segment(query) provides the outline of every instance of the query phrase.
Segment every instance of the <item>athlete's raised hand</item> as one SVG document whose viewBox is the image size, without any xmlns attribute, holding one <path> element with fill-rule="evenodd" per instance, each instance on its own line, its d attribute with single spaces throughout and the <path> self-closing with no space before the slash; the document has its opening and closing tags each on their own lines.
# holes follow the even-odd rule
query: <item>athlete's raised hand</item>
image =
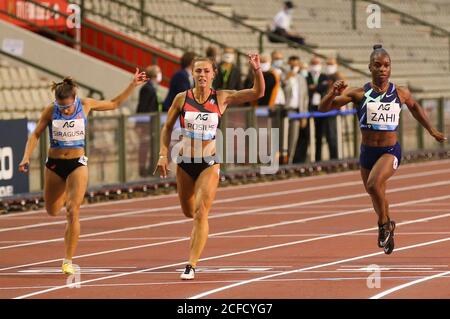
<svg viewBox="0 0 450 319">
<path fill-rule="evenodd" d="M 445 142 L 447 139 L 443 133 L 439 131 L 435 130 L 434 129 L 431 133 L 431 134 L 435 139 L 437 141 L 441 143 Z"/>
<path fill-rule="evenodd" d="M 248 54 L 249 60 L 250 65 L 253 67 L 253 70 L 256 70 L 260 68 L 260 59 L 259 54 Z"/>
<path fill-rule="evenodd" d="M 133 80 L 132 82 L 134 86 L 138 86 L 148 81 L 149 80 L 145 72 L 141 72 L 140 73 L 139 68 L 136 67 L 136 71 L 134 75 Z"/>
<path fill-rule="evenodd" d="M 339 80 L 335 82 L 332 88 L 332 91 L 333 95 L 338 96 L 342 94 L 342 92 L 349 86 L 343 80 Z"/>
</svg>

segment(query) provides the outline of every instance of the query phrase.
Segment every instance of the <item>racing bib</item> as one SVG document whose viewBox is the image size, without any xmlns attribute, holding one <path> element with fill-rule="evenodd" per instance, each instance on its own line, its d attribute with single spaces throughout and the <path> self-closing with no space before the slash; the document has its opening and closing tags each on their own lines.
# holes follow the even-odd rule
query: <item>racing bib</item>
<svg viewBox="0 0 450 319">
<path fill-rule="evenodd" d="M 382 130 L 391 131 L 396 130 L 399 123 L 399 118 L 401 109 L 399 103 L 389 102 L 367 102 L 367 122 L 368 126 L 375 130 Z"/>
<path fill-rule="evenodd" d="M 64 142 L 70 142 L 75 141 L 84 140 L 85 136 L 85 124 L 83 119 L 76 119 L 72 120 L 52 120 L 52 129 L 53 139 L 57 141 Z"/>
<path fill-rule="evenodd" d="M 185 132 L 186 136 L 194 139 L 211 140 L 215 138 L 216 132 L 218 125 L 219 119 L 217 113 L 195 112 L 190 112 L 186 112 L 184 117 L 185 127 Z"/>
</svg>

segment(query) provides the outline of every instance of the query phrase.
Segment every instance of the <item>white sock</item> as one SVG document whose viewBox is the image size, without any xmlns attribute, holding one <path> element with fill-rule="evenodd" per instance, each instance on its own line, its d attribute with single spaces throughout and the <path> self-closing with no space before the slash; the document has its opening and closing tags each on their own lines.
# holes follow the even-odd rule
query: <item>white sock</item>
<svg viewBox="0 0 450 319">
<path fill-rule="evenodd" d="M 63 262 L 63 264 L 72 264 L 72 260 L 66 259 L 64 257 Z"/>
</svg>

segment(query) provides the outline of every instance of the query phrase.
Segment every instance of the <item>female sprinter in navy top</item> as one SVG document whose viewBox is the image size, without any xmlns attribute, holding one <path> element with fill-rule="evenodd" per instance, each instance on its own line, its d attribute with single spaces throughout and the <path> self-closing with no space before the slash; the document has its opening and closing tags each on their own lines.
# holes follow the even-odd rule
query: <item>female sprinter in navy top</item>
<svg viewBox="0 0 450 319">
<path fill-rule="evenodd" d="M 439 142 L 444 142 L 447 138 L 433 127 L 422 108 L 413 98 L 409 90 L 403 87 L 397 87 L 389 81 L 391 73 L 391 60 L 389 54 L 379 45 L 375 45 L 370 58 L 369 69 L 372 75 L 372 81 L 366 84 L 361 88 L 347 88 L 345 81 L 337 81 L 327 95 L 323 98 L 319 107 L 319 111 L 326 112 L 332 109 L 338 109 L 352 101 L 357 108 L 357 114 L 359 119 L 362 138 L 360 157 L 361 175 L 365 188 L 372 200 L 374 208 L 378 216 L 378 224 L 379 228 L 378 245 L 387 254 L 393 253 L 394 245 L 394 236 L 395 222 L 390 220 L 388 208 L 389 208 L 385 193 L 387 180 L 394 174 L 400 164 L 401 158 L 401 149 L 397 139 L 396 131 L 399 123 L 399 118 L 402 104 L 406 105 L 416 120 Z"/>
<path fill-rule="evenodd" d="M 53 83 L 52 89 L 55 93 L 55 101 L 44 109 L 34 132 L 29 136 L 21 163 L 19 165 L 19 171 L 27 172 L 31 155 L 41 135 L 48 125 L 49 131 L 50 147 L 44 175 L 44 195 L 45 207 L 49 215 L 56 217 L 65 204 L 67 219 L 67 224 L 65 234 L 65 256 L 62 266 L 63 273 L 72 275 L 75 271 L 71 261 L 77 246 L 80 231 L 79 212 L 86 191 L 88 180 L 87 158 L 84 154 L 87 120 L 90 111 L 104 111 L 116 109 L 129 97 L 135 88 L 148 80 L 144 72 L 140 73 L 137 68 L 133 80 L 123 92 L 113 99 L 100 101 L 91 98 L 81 99 L 77 96 L 77 84 L 69 77 L 65 78 L 61 83 Z"/>
<path fill-rule="evenodd" d="M 194 279 L 196 266 L 207 240 L 209 230 L 208 221 L 208 214 L 215 196 L 219 180 L 219 165 L 215 160 L 215 137 L 221 116 L 229 105 L 236 105 L 256 100 L 263 96 L 265 88 L 264 80 L 260 65 L 259 54 L 249 54 L 249 63 L 255 73 L 255 79 L 253 88 L 239 91 L 223 90 L 215 91 L 211 87 L 214 78 L 217 73 L 213 61 L 206 58 L 196 58 L 193 63 L 193 73 L 195 88 L 178 94 L 168 112 L 168 117 L 161 133 L 160 157 L 158 163 L 161 177 L 166 178 L 168 170 L 168 151 L 173 127 L 179 116 L 183 134 L 181 158 L 178 162 L 176 175 L 178 195 L 184 215 L 194 221 L 191 237 L 189 261 L 180 278 L 187 280 Z M 195 145 L 201 146 L 200 151 Z"/>
</svg>

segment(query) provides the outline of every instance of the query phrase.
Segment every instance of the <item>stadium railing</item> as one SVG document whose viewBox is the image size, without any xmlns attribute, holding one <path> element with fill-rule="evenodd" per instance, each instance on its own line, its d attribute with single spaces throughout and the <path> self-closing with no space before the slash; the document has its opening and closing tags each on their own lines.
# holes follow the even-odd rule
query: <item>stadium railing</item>
<svg viewBox="0 0 450 319">
<path fill-rule="evenodd" d="M 90 174 L 90 186 L 98 186 L 114 183 L 129 183 L 159 179 L 158 175 L 151 175 L 156 166 L 159 150 L 160 130 L 166 119 L 166 113 L 142 113 L 134 115 L 102 116 L 95 116 L 101 112 L 94 112 L 94 116 L 90 117 L 87 136 L 86 153 L 89 158 Z M 221 170 L 227 173 L 258 168 L 262 165 L 258 157 L 258 162 L 250 162 L 251 152 L 259 145 L 270 142 L 269 133 L 263 129 L 279 128 L 280 135 L 278 143 L 281 149 L 284 127 L 283 114 L 280 107 L 274 115 L 270 115 L 267 107 L 230 107 L 221 119 L 221 132 L 223 132 L 223 149 L 222 156 L 223 163 Z M 359 124 L 356 117 L 354 109 L 322 113 L 313 112 L 309 113 L 286 112 L 290 125 L 303 118 L 310 120 L 310 142 L 307 163 L 314 163 L 314 117 L 321 116 L 337 116 L 338 160 L 352 160 L 358 158 L 360 139 Z M 406 109 L 402 114 L 399 131 L 399 140 L 405 153 L 414 151 L 434 149 L 449 149 L 449 143 L 441 144 L 435 142 Z M 450 99 L 425 99 L 420 101 L 425 108 L 433 124 L 448 135 L 450 131 Z M 240 128 L 250 136 L 249 128 L 255 128 L 257 133 L 256 140 L 252 140 L 247 136 L 243 142 L 246 147 L 238 148 L 237 141 L 229 140 L 231 135 L 226 135 L 226 128 L 235 129 Z M 42 134 L 39 154 L 31 163 L 31 169 L 40 169 L 42 174 L 48 146 L 48 139 L 47 134 Z M 139 175 L 140 162 L 139 157 L 140 147 L 142 152 L 146 152 L 145 158 L 148 176 L 144 177 Z M 245 158 L 244 163 L 226 163 L 231 159 L 227 155 L 232 145 L 235 162 L 238 157 Z M 292 136 L 288 136 L 290 153 L 296 148 Z M 323 155 L 326 161 L 328 157 L 325 142 Z M 36 187 L 33 191 L 42 189 L 42 184 Z M 271 156 L 280 157 L 280 153 L 276 152 Z M 243 149 L 245 154 L 240 153 Z"/>
</svg>

